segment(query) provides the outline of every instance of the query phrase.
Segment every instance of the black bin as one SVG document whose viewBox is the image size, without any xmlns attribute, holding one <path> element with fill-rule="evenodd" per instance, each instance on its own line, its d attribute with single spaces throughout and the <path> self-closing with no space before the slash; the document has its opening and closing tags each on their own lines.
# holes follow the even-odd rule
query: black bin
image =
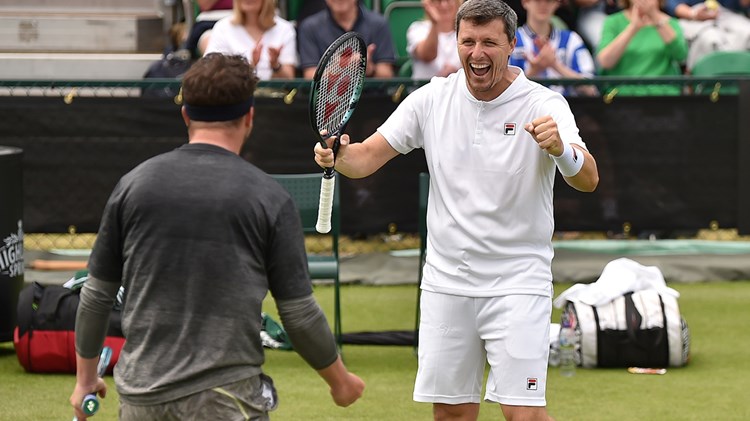
<svg viewBox="0 0 750 421">
<path fill-rule="evenodd" d="M 19 294 L 24 282 L 23 227 L 22 223 L 23 215 L 22 161 L 23 151 L 14 147 L 0 146 L 0 342 L 12 341 L 17 318 L 17 303 Z"/>
</svg>

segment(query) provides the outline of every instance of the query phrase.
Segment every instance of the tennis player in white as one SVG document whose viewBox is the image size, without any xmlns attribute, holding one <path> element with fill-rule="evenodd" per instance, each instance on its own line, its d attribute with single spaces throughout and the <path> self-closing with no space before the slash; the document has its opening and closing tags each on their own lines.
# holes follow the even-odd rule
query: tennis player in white
<svg viewBox="0 0 750 421">
<path fill-rule="evenodd" d="M 474 420 L 478 417 L 485 363 L 491 366 L 484 400 L 499 402 L 506 420 L 548 420 L 545 398 L 552 290 L 553 181 L 558 170 L 568 184 L 578 190 L 591 193 L 599 181 L 595 160 L 585 148 L 567 101 L 559 94 L 527 79 L 521 69 L 507 64 L 515 45 L 517 14 L 502 0 L 469 0 L 461 5 L 456 17 L 458 50 L 463 69 L 445 78 L 437 78 L 408 96 L 380 128 L 362 143 L 351 143 L 348 135 L 342 134 L 334 168 L 347 177 L 358 178 L 369 176 L 394 157 L 417 148 L 424 149 L 431 178 L 427 215 L 427 256 L 422 283 L 419 364 L 414 393 L 415 401 L 433 403 L 435 420 Z M 316 162 L 325 168 L 335 163 L 330 149 L 315 146 Z"/>
</svg>

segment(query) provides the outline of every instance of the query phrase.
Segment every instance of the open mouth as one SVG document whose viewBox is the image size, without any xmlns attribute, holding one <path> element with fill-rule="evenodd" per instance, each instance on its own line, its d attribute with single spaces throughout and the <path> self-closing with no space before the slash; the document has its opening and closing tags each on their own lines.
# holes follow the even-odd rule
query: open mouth
<svg viewBox="0 0 750 421">
<path fill-rule="evenodd" d="M 490 65 L 488 64 L 481 64 L 473 63 L 475 64 L 470 64 L 470 67 L 473 73 L 478 76 L 482 76 L 488 73 L 490 69 Z"/>
</svg>

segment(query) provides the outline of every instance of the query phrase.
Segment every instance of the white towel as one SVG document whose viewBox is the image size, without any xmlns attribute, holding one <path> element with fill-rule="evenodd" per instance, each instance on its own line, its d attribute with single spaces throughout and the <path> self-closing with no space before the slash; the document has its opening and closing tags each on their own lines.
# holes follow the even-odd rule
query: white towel
<svg viewBox="0 0 750 421">
<path fill-rule="evenodd" d="M 676 300 L 679 296 L 679 292 L 667 286 L 662 273 L 659 268 L 652 266 L 644 266 L 639 263 L 627 258 L 619 258 L 608 263 L 595 283 L 587 284 L 575 284 L 570 288 L 562 292 L 554 301 L 555 308 L 562 308 L 566 301 L 575 301 L 594 306 L 601 306 L 626 293 L 645 290 L 656 290 L 659 294 L 673 296 Z"/>
</svg>

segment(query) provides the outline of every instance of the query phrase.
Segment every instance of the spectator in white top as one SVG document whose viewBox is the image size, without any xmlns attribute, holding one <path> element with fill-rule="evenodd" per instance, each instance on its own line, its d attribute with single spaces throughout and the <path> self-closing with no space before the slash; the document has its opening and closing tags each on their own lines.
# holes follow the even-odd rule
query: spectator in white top
<svg viewBox="0 0 750 421">
<path fill-rule="evenodd" d="M 435 76 L 445 77 L 462 67 L 457 51 L 455 24 L 456 13 L 463 0 L 422 0 L 422 4 L 425 10 L 425 19 L 413 22 L 407 30 L 407 50 L 412 59 L 412 79 L 429 79 Z"/>
<path fill-rule="evenodd" d="M 257 75 L 260 80 L 295 78 L 298 62 L 296 44 L 296 31 L 292 24 L 276 15 L 275 0 L 235 0 L 233 16 L 225 18 L 216 23 L 213 29 L 206 53 L 216 52 L 228 55 L 242 55 L 255 66 Z"/>
</svg>

